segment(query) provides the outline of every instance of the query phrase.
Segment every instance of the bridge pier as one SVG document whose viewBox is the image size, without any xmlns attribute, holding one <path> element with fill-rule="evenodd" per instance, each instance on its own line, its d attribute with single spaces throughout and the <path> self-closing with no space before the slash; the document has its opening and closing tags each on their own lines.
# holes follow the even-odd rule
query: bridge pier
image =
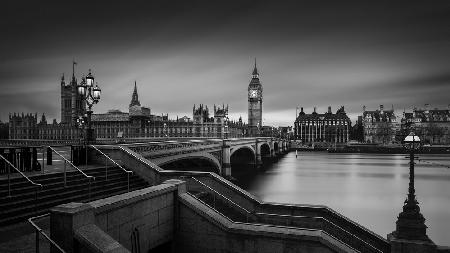
<svg viewBox="0 0 450 253">
<path fill-rule="evenodd" d="M 231 154 L 230 147 L 231 147 L 228 140 L 223 140 L 222 151 L 222 170 L 221 172 L 222 176 L 226 177 L 230 177 L 231 175 L 231 169 L 230 152 Z"/>
<path fill-rule="evenodd" d="M 268 142 L 270 149 L 270 158 L 272 162 L 276 160 L 276 155 L 274 151 L 274 140 L 272 139 Z"/>
<path fill-rule="evenodd" d="M 261 149 L 260 145 L 258 145 L 259 140 L 257 138 L 255 141 L 255 162 L 254 167 L 258 169 L 262 167 L 263 165 L 261 154 Z"/>
</svg>

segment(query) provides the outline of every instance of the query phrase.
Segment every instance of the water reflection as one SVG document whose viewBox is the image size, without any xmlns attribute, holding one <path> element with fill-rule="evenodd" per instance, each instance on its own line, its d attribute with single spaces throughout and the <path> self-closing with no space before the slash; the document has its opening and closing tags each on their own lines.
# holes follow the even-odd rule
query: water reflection
<svg viewBox="0 0 450 253">
<path fill-rule="evenodd" d="M 405 155 L 367 154 L 329 154 L 325 152 L 301 152 L 297 160 L 293 152 L 288 154 L 277 162 L 266 166 L 263 170 L 258 171 L 254 169 L 233 167 L 233 176 L 239 179 L 238 184 L 242 187 L 265 201 L 291 203 L 326 205 L 379 234 L 384 237 L 395 229 L 395 222 L 400 211 L 407 194 L 409 173 L 408 166 L 408 160 Z M 426 219 L 426 224 L 429 228 L 427 233 L 435 243 L 443 245 L 450 245 L 450 233 L 446 232 L 450 225 L 450 169 L 440 166 L 421 162 L 416 165 L 416 192 L 421 210 Z M 450 165 L 450 157 L 439 155 L 420 155 L 421 159 L 438 163 Z"/>
</svg>

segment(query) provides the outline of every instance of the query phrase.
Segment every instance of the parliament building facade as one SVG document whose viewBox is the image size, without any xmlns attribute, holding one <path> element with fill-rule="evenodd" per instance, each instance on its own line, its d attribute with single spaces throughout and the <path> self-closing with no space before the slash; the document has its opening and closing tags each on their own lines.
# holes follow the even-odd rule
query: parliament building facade
<svg viewBox="0 0 450 253">
<path fill-rule="evenodd" d="M 110 110 L 106 113 L 92 114 L 92 125 L 96 139 L 149 138 L 174 137 L 238 138 L 256 136 L 261 132 L 257 129 L 262 127 L 262 89 L 255 63 L 251 81 L 248 88 L 249 114 L 249 125 L 245 124 L 240 116 L 238 121 L 229 120 L 228 115 L 229 105 L 214 106 L 211 115 L 207 105 L 194 105 L 192 112 L 192 119 L 186 116 L 170 120 L 167 114 L 156 115 L 151 113 L 151 109 L 140 105 L 136 81 L 127 113 L 117 110 Z M 71 81 L 66 83 L 64 74 L 61 78 L 60 86 L 61 94 L 61 122 L 48 123 L 44 113 L 38 121 L 38 114 L 28 114 L 10 113 L 8 131 L 9 139 L 34 139 L 57 140 L 80 140 L 84 138 L 85 126 L 80 124 L 82 122 L 86 123 L 86 104 L 77 92 L 78 82 L 73 70 Z"/>
</svg>

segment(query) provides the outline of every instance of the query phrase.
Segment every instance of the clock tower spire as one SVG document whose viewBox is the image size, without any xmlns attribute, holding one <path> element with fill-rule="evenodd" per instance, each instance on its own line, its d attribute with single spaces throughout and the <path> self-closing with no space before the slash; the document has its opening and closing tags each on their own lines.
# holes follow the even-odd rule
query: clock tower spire
<svg viewBox="0 0 450 253">
<path fill-rule="evenodd" d="M 262 128 L 262 107 L 263 89 L 261 83 L 259 79 L 259 75 L 256 64 L 256 57 L 255 59 L 254 68 L 251 76 L 252 78 L 248 87 L 248 122 L 249 130 L 248 132 L 250 136 L 259 136 Z"/>
</svg>

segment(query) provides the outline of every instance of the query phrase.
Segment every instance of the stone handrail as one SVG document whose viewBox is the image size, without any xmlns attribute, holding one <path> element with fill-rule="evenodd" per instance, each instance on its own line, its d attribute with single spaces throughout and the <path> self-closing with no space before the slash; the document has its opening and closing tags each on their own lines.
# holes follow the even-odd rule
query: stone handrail
<svg viewBox="0 0 450 253">
<path fill-rule="evenodd" d="M 323 217 L 297 216 L 290 215 L 286 215 L 263 213 L 256 213 L 255 215 L 258 222 L 267 222 L 271 224 L 277 225 L 281 225 L 289 227 L 298 227 L 323 230 L 324 231 L 353 248 L 356 248 L 362 252 L 373 252 L 375 253 L 388 252 L 390 251 L 382 250 L 378 249 L 373 246 L 360 238 L 358 235 L 351 233 L 330 221 Z"/>
<path fill-rule="evenodd" d="M 299 235 L 304 240 L 316 241 L 328 246 L 337 252 L 358 252 L 358 251 L 329 234 L 325 231 L 318 229 L 314 229 L 284 226 L 271 224 L 255 223 L 245 223 L 234 221 L 225 215 L 205 203 L 191 194 L 185 193 L 178 196 L 179 201 L 184 205 L 190 208 L 200 215 L 216 224 L 219 223 L 221 228 L 229 231 L 233 234 L 244 234 L 247 236 L 251 235 L 264 236 L 269 236 L 272 238 L 291 238 L 291 240 L 298 241 Z M 207 207 L 213 210 L 213 212 L 208 211 Z"/>
<path fill-rule="evenodd" d="M 212 145 L 201 146 L 199 147 L 197 146 L 185 148 L 183 147 L 181 148 L 169 149 L 165 151 L 158 151 L 150 154 L 144 156 L 150 158 L 155 158 L 167 156 L 172 155 L 183 154 L 197 152 L 208 150 L 207 151 L 219 150 L 220 146 L 216 144 L 212 144 Z"/>
</svg>

